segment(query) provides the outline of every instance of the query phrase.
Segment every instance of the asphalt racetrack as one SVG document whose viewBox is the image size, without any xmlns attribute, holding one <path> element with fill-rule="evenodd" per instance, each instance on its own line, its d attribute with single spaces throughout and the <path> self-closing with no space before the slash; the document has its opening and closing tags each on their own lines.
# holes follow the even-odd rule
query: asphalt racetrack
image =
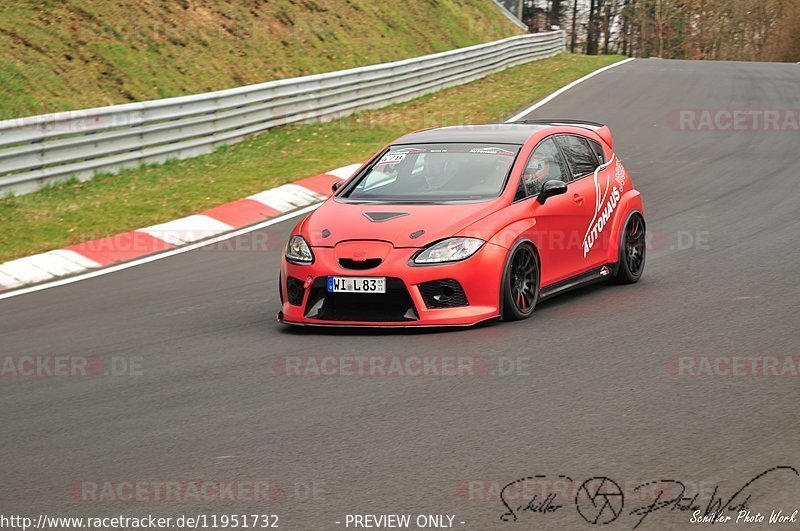
<svg viewBox="0 0 800 531">
<path fill-rule="evenodd" d="M 643 195 L 651 242 L 644 279 L 634 286 L 592 286 L 540 304 L 532 320 L 453 331 L 380 332 L 295 330 L 277 324 L 277 277 L 282 247 L 297 218 L 215 245 L 99 277 L 0 301 L 0 356 L 78 356 L 115 358 L 119 375 L 78 378 L 5 378 L 0 381 L 0 496 L 5 514 L 81 516 L 277 513 L 281 529 L 341 529 L 348 514 L 454 515 L 453 527 L 463 529 L 593 529 L 600 505 L 592 513 L 578 486 L 591 477 L 608 477 L 624 492 L 624 508 L 605 490 L 615 519 L 605 529 L 632 529 L 642 516 L 631 513 L 655 499 L 634 486 L 656 480 L 675 480 L 705 506 L 714 493 L 725 501 L 756 475 L 778 465 L 800 468 L 798 373 L 733 375 L 724 371 L 742 358 L 797 360 L 800 331 L 799 133 L 795 130 L 693 131 L 681 128 L 681 110 L 700 121 L 702 111 L 800 109 L 800 65 L 649 60 L 636 60 L 587 80 L 535 111 L 531 118 L 580 118 L 608 123 L 615 135 L 615 148 Z M 287 358 L 303 364 L 314 355 L 436 359 L 457 355 L 481 368 L 468 376 L 324 376 L 287 374 Z M 269 481 L 269 499 L 162 497 L 145 493 L 134 499 L 115 499 L 114 487 L 127 481 L 145 490 L 158 481 Z M 800 476 L 779 468 L 747 487 L 747 506 L 755 512 L 800 510 Z M 550 490 L 559 492 L 547 512 L 516 510 L 511 523 L 497 492 L 509 482 L 538 474 L 544 486 L 534 505 L 544 502 Z M 691 512 L 666 509 L 647 516 L 638 529 L 689 528 Z M 530 501 L 513 488 L 506 491 L 513 509 Z M 93 487 L 113 492 L 102 500 Z"/>
</svg>

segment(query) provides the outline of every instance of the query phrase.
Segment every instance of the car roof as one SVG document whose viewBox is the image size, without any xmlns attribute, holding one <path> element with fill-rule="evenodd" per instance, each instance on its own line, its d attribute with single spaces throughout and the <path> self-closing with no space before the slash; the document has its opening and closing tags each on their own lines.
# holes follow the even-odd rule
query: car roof
<svg viewBox="0 0 800 531">
<path fill-rule="evenodd" d="M 442 143 L 474 142 L 479 143 L 500 143 L 522 145 L 534 134 L 543 130 L 553 127 L 553 124 L 545 123 L 532 124 L 516 123 L 508 123 L 506 124 L 494 124 L 451 126 L 422 130 L 405 135 L 396 140 L 393 144 Z"/>
</svg>

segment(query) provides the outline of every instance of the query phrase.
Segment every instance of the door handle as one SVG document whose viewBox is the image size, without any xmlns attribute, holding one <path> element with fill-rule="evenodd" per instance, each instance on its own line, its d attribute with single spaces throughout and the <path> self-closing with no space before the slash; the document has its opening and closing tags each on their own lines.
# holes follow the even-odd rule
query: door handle
<svg viewBox="0 0 800 531">
<path fill-rule="evenodd" d="M 582 196 L 579 194 L 575 193 L 573 196 L 573 201 L 579 204 L 583 202 L 583 196 Z"/>
</svg>

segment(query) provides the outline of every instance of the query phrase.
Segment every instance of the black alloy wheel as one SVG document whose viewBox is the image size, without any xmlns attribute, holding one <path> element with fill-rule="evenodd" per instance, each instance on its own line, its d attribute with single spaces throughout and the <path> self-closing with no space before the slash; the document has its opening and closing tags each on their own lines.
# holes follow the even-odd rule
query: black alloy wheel
<svg viewBox="0 0 800 531">
<path fill-rule="evenodd" d="M 634 213 L 628 220 L 623 232 L 622 237 L 619 260 L 616 273 L 610 280 L 612 283 L 621 284 L 628 284 L 637 282 L 642 276 L 645 264 L 646 254 L 646 229 L 644 220 L 640 214 Z"/>
<path fill-rule="evenodd" d="M 505 320 L 517 320 L 529 317 L 533 312 L 539 297 L 539 276 L 537 260 L 533 249 L 528 243 L 522 243 L 514 250 L 504 279 L 504 310 L 503 315 Z"/>
</svg>

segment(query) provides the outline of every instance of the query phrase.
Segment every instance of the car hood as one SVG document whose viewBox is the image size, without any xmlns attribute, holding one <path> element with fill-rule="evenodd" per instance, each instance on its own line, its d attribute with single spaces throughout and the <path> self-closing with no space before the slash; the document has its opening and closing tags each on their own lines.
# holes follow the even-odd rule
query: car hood
<svg viewBox="0 0 800 531">
<path fill-rule="evenodd" d="M 330 198 L 306 219 L 302 226 L 301 233 L 312 247 L 331 247 L 343 241 L 352 240 L 379 240 L 391 242 L 394 247 L 423 247 L 432 242 L 452 236 L 497 209 L 497 200 L 477 203 L 439 204 L 375 204 L 338 202 Z"/>
</svg>

